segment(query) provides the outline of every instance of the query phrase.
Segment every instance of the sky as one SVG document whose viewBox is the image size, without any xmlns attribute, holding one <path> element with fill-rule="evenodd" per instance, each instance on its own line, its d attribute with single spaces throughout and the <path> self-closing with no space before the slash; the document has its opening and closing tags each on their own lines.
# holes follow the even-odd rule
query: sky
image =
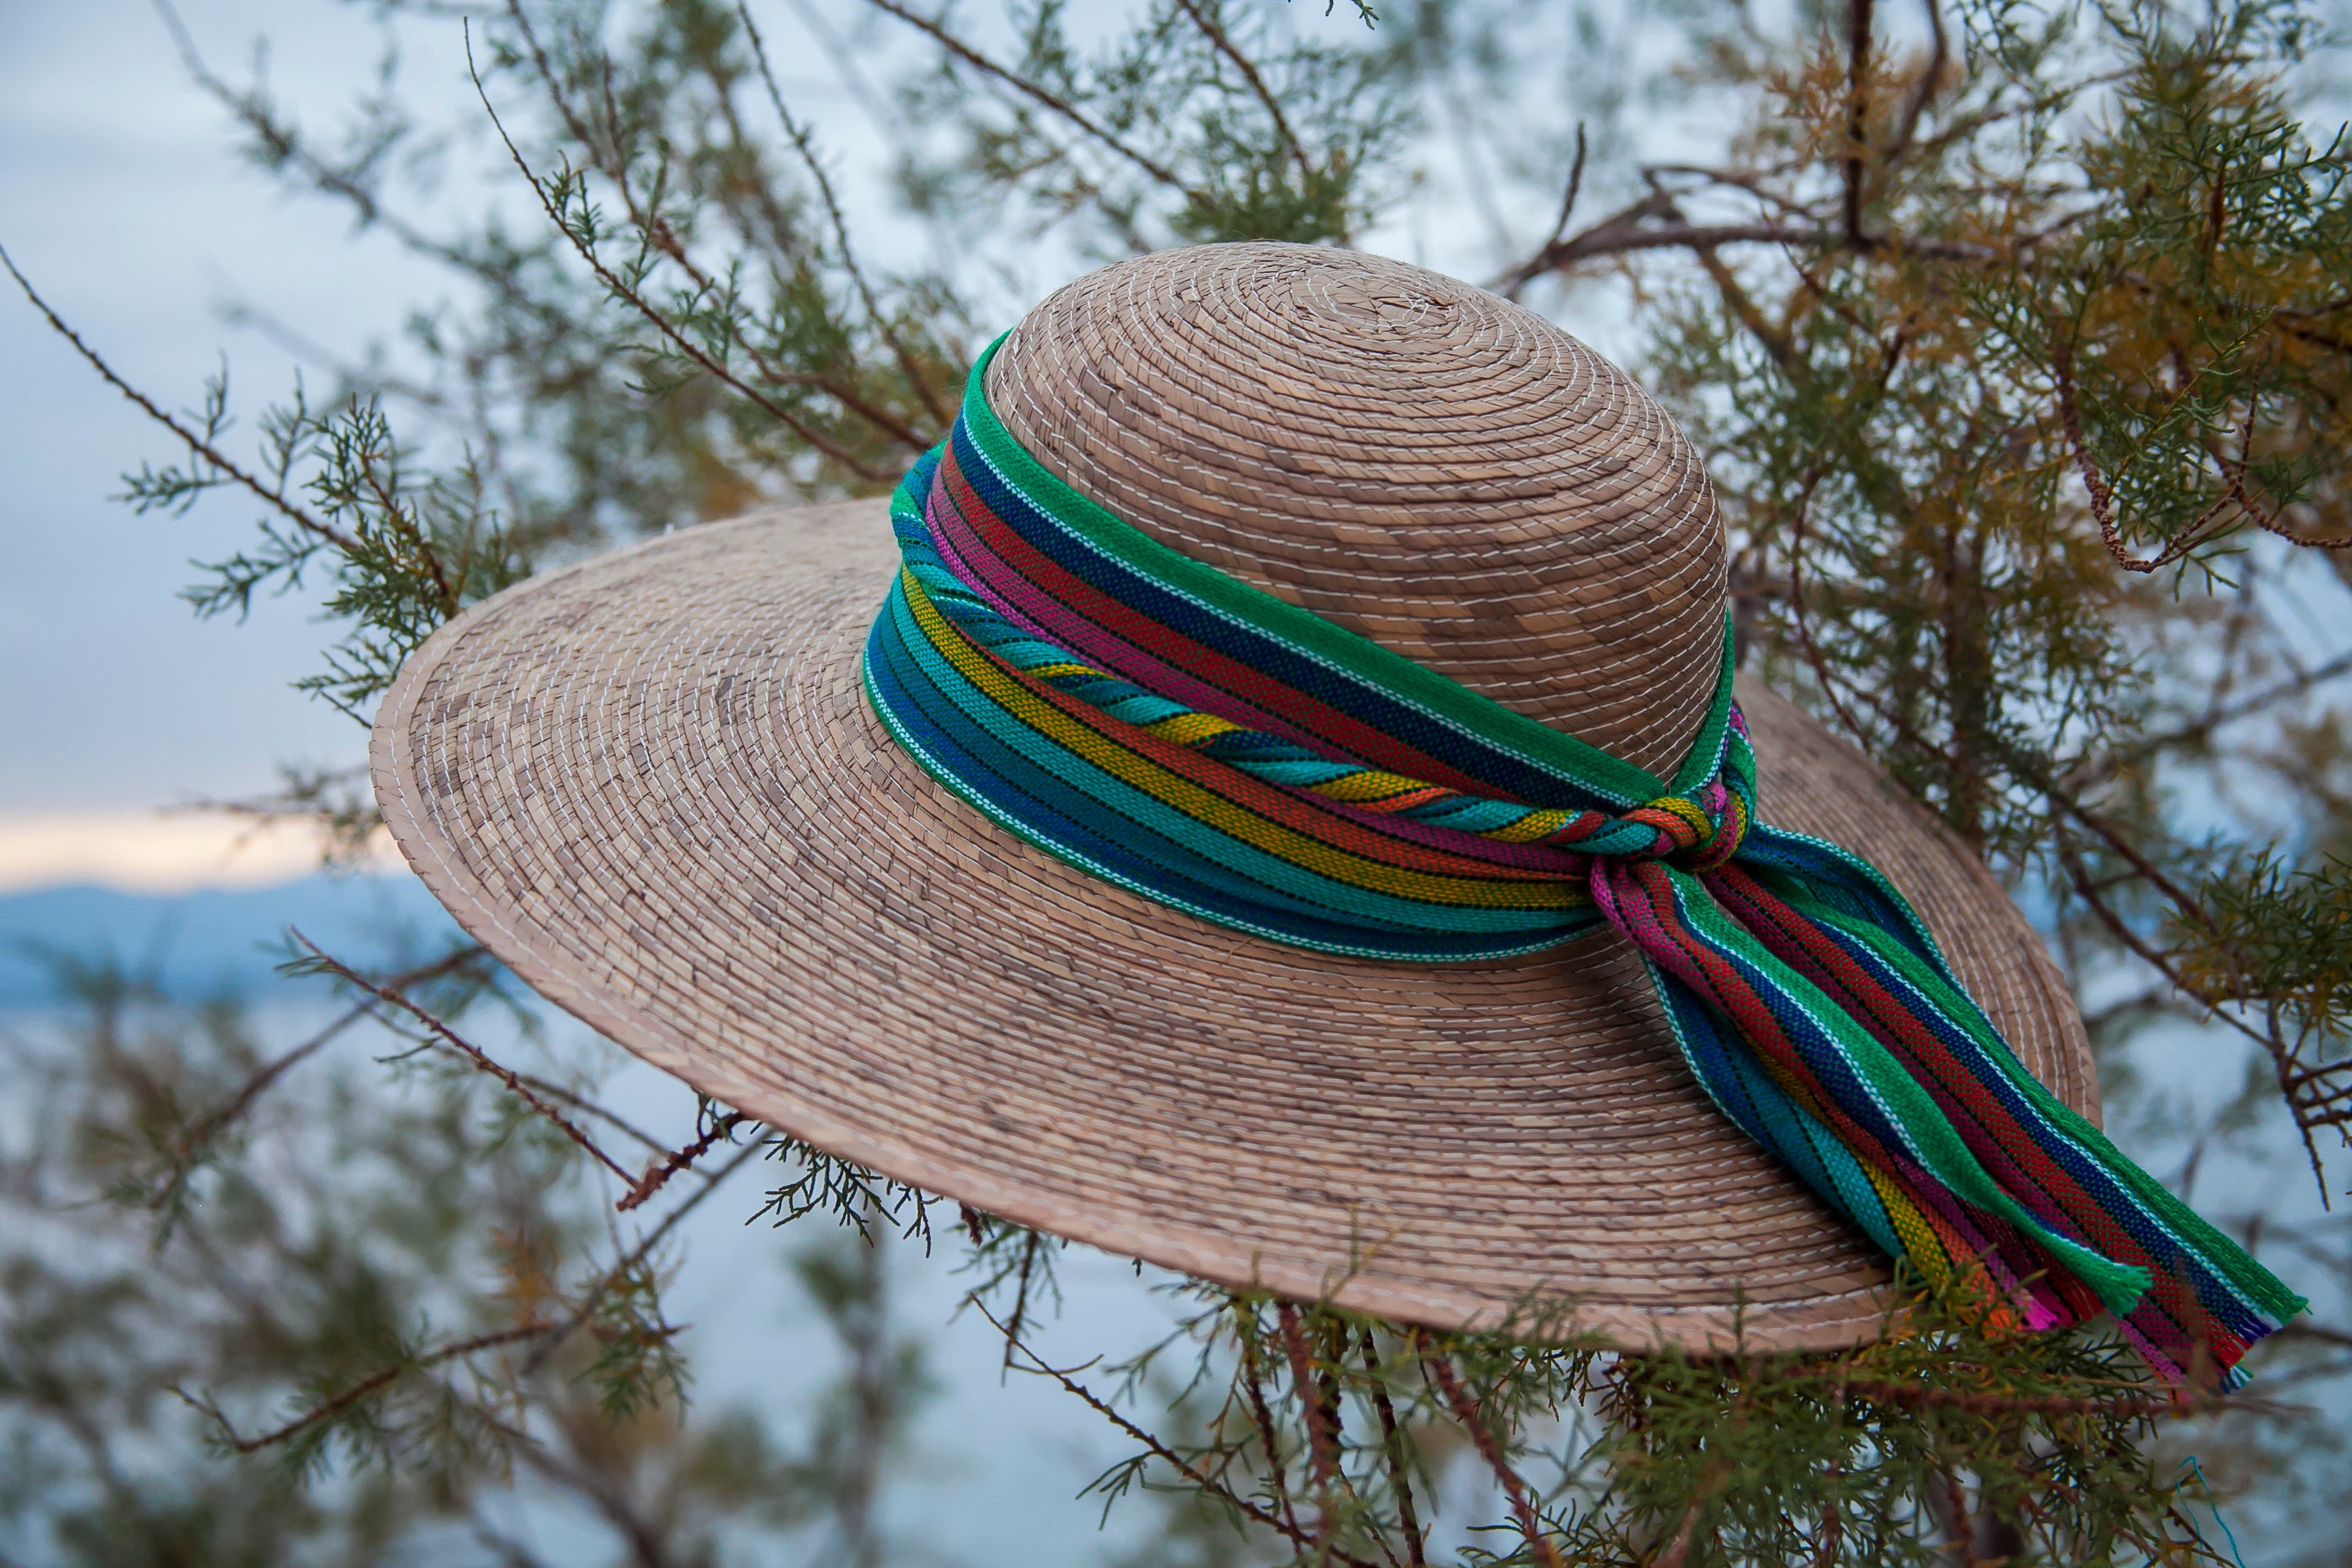
<svg viewBox="0 0 2352 1568">
<path fill-rule="evenodd" d="M 0 894 L 74 879 L 150 891 L 272 880 L 298 870 L 308 844 L 297 834 L 250 836 L 240 821 L 157 809 L 267 794 L 279 763 L 353 764 L 364 756 L 365 731 L 348 717 L 290 689 L 327 639 L 302 596 L 257 602 L 248 621 L 198 619 L 175 595 L 197 577 L 189 562 L 221 557 L 249 539 L 253 510 L 219 497 L 187 516 L 136 515 L 117 500 L 125 469 L 178 460 L 177 444 L 105 383 L 4 279 L 0 285 Z M 336 356 L 352 360 L 394 334 L 407 310 L 446 293 L 446 279 L 329 203 L 286 194 L 240 159 L 227 118 L 192 79 L 152 0 L 84 0 L 67 7 L 0 0 L 0 243 L 54 308 L 127 378 L 175 412 L 199 403 L 206 376 L 226 368 L 236 402 L 249 411 L 285 393 L 299 365 L 261 331 L 229 319 L 238 305 L 258 305 Z M 247 80 L 265 38 L 267 79 L 285 108 L 318 125 L 371 86 L 379 37 L 365 7 L 320 0 L 179 0 L 180 16 L 212 69 L 234 81 Z M 403 32 L 403 90 L 427 108 L 470 110 L 458 24 L 436 19 Z M 873 134 L 855 114 L 828 116 L 836 142 Z M 839 89 L 791 75 L 787 90 L 818 101 Z M 795 58 L 788 15 L 773 24 L 780 58 Z"/>
<path fill-rule="evenodd" d="M 186 563 L 241 543 L 251 516 L 238 506 L 208 506 L 191 517 L 136 516 L 111 500 L 125 468 L 173 458 L 173 443 L 80 362 L 12 287 L 0 310 L 0 889 L 81 872 L 130 885 L 171 886 L 218 872 L 232 881 L 284 867 L 282 855 L 231 856 L 232 824 L 153 818 L 152 807 L 266 791 L 275 760 L 355 761 L 365 737 L 351 720 L 289 689 L 320 642 L 307 605 L 281 600 L 257 605 L 249 625 L 198 621 L 173 595 L 194 577 Z M 233 300 L 263 300 L 336 348 L 353 351 L 394 324 L 405 300 L 424 280 L 380 239 L 350 237 L 338 215 L 280 196 L 237 162 L 221 113 L 188 79 L 164 28 L 146 0 L 83 0 L 69 7 L 0 0 L 0 242 L 56 308 L 129 377 L 173 407 L 192 405 L 225 355 L 234 384 L 254 397 L 282 390 L 291 368 L 284 353 L 220 318 Z M 223 68 L 242 64 L 259 32 L 274 41 L 273 74 L 297 100 L 349 90 L 368 56 L 361 18 L 342 5 L 188 0 L 187 24 Z"/>
<path fill-rule="evenodd" d="M 267 794 L 280 763 L 352 764 L 363 758 L 364 731 L 334 710 L 291 689 L 327 638 L 302 596 L 257 602 L 248 621 L 197 619 L 175 595 L 197 577 L 189 562 L 224 556 L 249 539 L 253 509 L 219 497 L 185 516 L 136 515 L 117 500 L 125 469 L 178 460 L 178 445 L 105 383 L 4 279 L 0 285 L 0 894 L 76 880 L 149 892 L 266 881 L 293 873 L 308 847 L 299 835 L 250 836 L 241 821 L 158 809 Z M 236 404 L 249 412 L 287 391 L 298 363 L 263 331 L 228 319 L 239 304 L 257 304 L 336 356 L 351 360 L 395 333 L 406 310 L 446 293 L 446 279 L 330 203 L 287 194 L 241 160 L 227 117 L 192 79 L 152 0 L 82 0 L 66 6 L 0 0 L 0 243 L 53 307 L 128 379 L 175 411 L 198 404 L 206 376 L 226 368 Z M 371 85 L 378 37 L 366 6 L 323 0 L 177 0 L 190 37 L 215 72 L 243 82 L 263 58 L 272 92 L 299 120 L 324 124 Z M 787 91 L 815 112 L 821 134 L 850 172 L 841 184 L 856 226 L 887 242 L 897 218 L 877 168 L 887 153 L 876 116 L 844 94 L 787 5 L 766 24 Z M 436 19 L 404 29 L 402 91 L 426 108 L 474 113 L 457 23 Z M 1475 276 L 1485 262 L 1442 255 L 1444 197 L 1419 201 L 1412 229 L 1369 237 L 1368 247 Z M 518 190 L 493 186 L 486 199 L 526 200 Z"/>
</svg>

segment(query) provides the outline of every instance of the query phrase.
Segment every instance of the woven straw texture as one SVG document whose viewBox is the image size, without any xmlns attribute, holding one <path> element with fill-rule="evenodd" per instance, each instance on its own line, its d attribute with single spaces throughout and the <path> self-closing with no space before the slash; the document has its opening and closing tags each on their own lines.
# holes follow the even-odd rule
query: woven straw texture
<svg viewBox="0 0 2352 1568">
<path fill-rule="evenodd" d="M 1545 319 L 1459 281 L 1396 261 L 1321 247 L 1240 243 L 1164 251 L 1100 269 L 1049 297 L 1014 330 L 992 365 L 989 402 L 1012 435 L 1062 479 L 1160 541 L 1655 773 L 1671 773 L 1708 706 L 1721 658 L 1724 549 L 1703 467 L 1672 419 L 1621 372 Z"/>
<path fill-rule="evenodd" d="M 535 578 L 463 615 L 413 658 L 380 712 L 373 752 L 378 800 L 410 861 L 464 925 L 549 998 L 695 1088 L 824 1149 L 992 1213 L 1176 1268 L 1439 1325 L 1497 1322 L 1533 1295 L 1573 1300 L 1578 1322 L 1633 1348 L 1665 1343 L 1789 1347 L 1852 1343 L 1881 1321 L 1887 1264 L 1706 1102 L 1677 1055 L 1636 957 L 1614 933 L 1502 963 L 1422 965 L 1329 958 L 1220 929 L 1098 880 L 1010 837 L 932 781 L 888 739 L 862 692 L 857 656 L 897 560 L 881 500 L 795 510 L 704 526 Z M 1656 771 L 1670 770 L 1706 709 L 1722 635 L 1723 549 L 1704 474 L 1672 422 L 1619 373 L 1539 318 L 1435 274 L 1342 252 L 1235 245 L 1151 256 L 1097 272 L 1042 304 L 996 357 L 990 399 L 1024 446 L 1144 531 Z M 1769 822 L 1833 839 L 1870 857 L 1923 910 L 1963 978 L 2038 1078 L 2095 1117 L 2086 1042 L 2063 984 L 2000 886 L 1854 752 L 1769 692 L 1743 685 Z"/>
</svg>

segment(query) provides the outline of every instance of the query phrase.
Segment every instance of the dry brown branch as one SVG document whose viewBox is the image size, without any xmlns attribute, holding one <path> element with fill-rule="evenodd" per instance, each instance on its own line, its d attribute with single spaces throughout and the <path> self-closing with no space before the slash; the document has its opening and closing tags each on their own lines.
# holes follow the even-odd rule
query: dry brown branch
<svg viewBox="0 0 2352 1568">
<path fill-rule="evenodd" d="M 1421 1363 L 1458 1424 L 1465 1429 L 1507 1496 L 1513 1516 L 1530 1549 L 1544 1568 L 1564 1568 L 1557 1549 L 1542 1528 L 1524 1480 L 1510 1464 L 1486 1424 L 1478 1403 L 1461 1384 L 1449 1357 L 1439 1350 L 1430 1331 L 1416 1328 L 1412 1331 Z"/>
<path fill-rule="evenodd" d="M 1399 1507 L 1400 1526 L 1406 1539 L 1407 1563 L 1414 1568 L 1425 1568 L 1426 1559 L 1404 1443 L 1389 1394 L 1373 1330 L 1367 1328 L 1361 1331 L 1361 1353 L 1370 1380 L 1373 1403 L 1381 1424 L 1383 1455 Z"/>
<path fill-rule="evenodd" d="M 1841 168 L 1843 239 L 1854 249 L 1865 248 L 1862 226 L 1867 144 L 1868 94 L 1874 0 L 1849 0 L 1848 76 L 1846 112 L 1845 150 Z"/>
<path fill-rule="evenodd" d="M 499 1080 L 533 1110 L 562 1131 L 572 1141 L 631 1187 L 637 1179 L 604 1151 L 592 1138 L 525 1083 L 520 1076 L 457 1034 L 447 1024 L 388 984 L 374 982 L 323 951 L 296 929 L 291 934 L 325 971 L 413 1016 L 437 1038 L 456 1050 L 471 1064 Z"/>
<path fill-rule="evenodd" d="M 1312 1358 L 1305 1341 L 1297 1308 L 1286 1300 L 1277 1306 L 1277 1322 L 1293 1378 L 1294 1391 L 1299 1402 L 1309 1433 L 1312 1472 L 1318 1488 L 1328 1489 L 1337 1482 L 1338 1471 L 1336 1439 L 1325 1406 L 1316 1393 Z"/>
<path fill-rule="evenodd" d="M 641 1205 L 657 1193 L 675 1175 L 689 1166 L 746 1120 L 742 1113 L 731 1111 L 712 1121 L 711 1125 L 691 1142 L 649 1167 L 644 1175 L 615 1205 L 617 1212 L 627 1212 Z"/>
<path fill-rule="evenodd" d="M 1236 1334 L 1243 1363 L 1244 1384 L 1267 1465 L 1269 1482 L 1289 1531 L 1296 1534 L 1299 1529 L 1290 1495 L 1286 1467 L 1279 1454 L 1275 1423 L 1265 1392 L 1265 1380 L 1253 1333 L 1237 1328 Z M 1243 1309 L 1240 1303 L 1234 1304 L 1237 1315 Z"/>
<path fill-rule="evenodd" d="M 1496 282 L 1496 291 L 1516 301 L 1527 284 L 1550 268 L 1545 261 L 1560 245 L 1578 200 L 1585 169 L 1588 148 L 1585 124 L 1581 120 L 1577 124 L 1575 151 L 1563 198 L 1554 226 L 1531 258 Z"/>
<path fill-rule="evenodd" d="M 2255 507 L 2246 489 L 2255 410 L 2250 401 L 2238 458 L 2221 459 L 2224 487 L 2221 494 L 2151 557 L 2136 557 L 2122 538 L 2109 482 L 2089 448 L 2077 401 L 2071 340 L 2062 338 L 2053 350 L 2051 370 L 2056 406 L 2072 457 L 2086 490 L 2095 520 L 2108 554 L 2121 568 L 2136 574 L 2149 574 L 2186 558 L 2200 546 L 2223 534 L 2234 521 L 2246 521 L 2296 545 L 2323 550 L 2352 549 L 2352 535 L 2331 538 L 2305 535 L 2285 525 L 2275 513 Z"/>
</svg>

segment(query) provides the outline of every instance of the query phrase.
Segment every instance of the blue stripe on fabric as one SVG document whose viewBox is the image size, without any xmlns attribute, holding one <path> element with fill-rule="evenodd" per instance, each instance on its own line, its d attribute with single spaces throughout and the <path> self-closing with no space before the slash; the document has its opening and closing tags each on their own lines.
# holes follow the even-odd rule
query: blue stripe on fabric
<svg viewBox="0 0 2352 1568">
<path fill-rule="evenodd" d="M 1415 922 L 1392 931 L 1368 928 L 1375 914 L 1342 909 L 1250 879 L 1256 885 L 1239 894 L 1231 889 L 1241 869 L 1201 853 L 1174 834 L 1207 836 L 1218 848 L 1265 865 L 1305 890 L 1340 886 L 1240 843 L 1054 746 L 1059 763 L 1102 792 L 1081 788 L 1008 744 L 958 704 L 953 686 L 963 685 L 965 700 L 995 707 L 952 671 L 926 662 L 919 630 L 897 619 L 908 613 L 902 602 L 877 620 L 867 647 L 868 685 L 895 731 L 911 737 L 936 765 L 926 768 L 1008 827 L 1123 886 L 1229 926 L 1322 950 L 1424 963 L 1514 955 L 1558 945 L 1591 931 L 1599 918 L 1591 911 L 1474 911 L 1517 917 L 1515 928 L 1448 932 L 1429 930 L 1430 909 L 1398 900 Z M 1014 739 L 1051 747 L 1052 742 L 1016 724 Z"/>
<path fill-rule="evenodd" d="M 1650 963 L 1653 984 L 1687 1065 L 1713 1101 L 1752 1139 L 1795 1173 L 1830 1207 L 1851 1219 L 1887 1255 L 1901 1258 L 1906 1252 L 1876 1192 L 1853 1154 L 1832 1132 L 1801 1107 L 1747 1049 L 1729 1041 L 1715 1016 L 1694 993 Z"/>
<path fill-rule="evenodd" d="M 1956 1170 L 1924 1151 L 1846 1054 L 1847 1047 L 1815 1016 L 1846 1016 L 1811 982 L 1774 959 L 1760 964 L 1710 929 L 1732 923 L 1729 916 L 1707 898 L 1705 910 L 1695 909 L 1685 895 L 1696 879 L 1675 872 L 1671 878 L 1679 921 L 1685 930 L 1734 969 L 1769 1008 L 1833 1101 L 1887 1146 L 1898 1147 L 1963 1202 L 2008 1219 L 2063 1260 L 2119 1315 L 2129 1310 L 2146 1290 L 2145 1272 L 2106 1258 L 2095 1249 L 2052 1229 L 1999 1184 L 1964 1147 L 1959 1152 L 1966 1164 Z M 2097 1279 L 2118 1268 L 2142 1275 L 2141 1289 L 2127 1300 L 2098 1287 Z M 1872 1038 L 1869 1047 L 1883 1052 L 1886 1048 Z"/>
<path fill-rule="evenodd" d="M 1619 810 L 1636 803 L 1603 795 L 1517 754 L 1498 749 L 1303 652 L 1139 575 L 1032 503 L 994 468 L 959 423 L 952 434 L 959 468 L 989 509 L 1038 552 L 1076 576 L 1141 615 L 1437 758 L 1495 791 L 1537 805 L 1573 809 Z"/>
<path fill-rule="evenodd" d="M 1306 911 L 1323 917 L 1364 918 L 1406 931 L 1432 930 L 1482 933 L 1524 933 L 1558 931 L 1568 910 L 1453 906 L 1350 885 L 1254 846 L 1092 763 L 1021 721 L 971 685 L 934 650 L 915 624 L 902 596 L 892 607 L 899 643 L 929 679 L 998 743 L 1023 755 L 1053 778 L 1116 814 L 1100 824 L 1110 831 L 1145 830 L 1268 892 L 1281 891 L 1304 901 Z"/>
<path fill-rule="evenodd" d="M 1983 1085 L 2032 1137 L 2036 1144 L 2078 1182 L 2109 1216 L 2117 1222 L 2159 1268 L 2176 1259 L 2189 1271 L 2200 1299 L 2242 1338 L 2257 1338 L 2275 1326 L 2230 1279 L 2205 1265 L 2200 1247 L 2168 1226 L 2124 1180 L 2109 1162 L 2084 1146 L 2073 1130 L 2053 1120 L 2016 1079 L 2023 1070 L 2004 1044 L 1991 1047 L 1975 1030 L 1961 1026 L 1937 999 L 1928 994 L 1863 935 L 1844 928 L 1845 916 L 1824 911 L 1815 916 L 1815 925 L 1861 968 L 1899 999 L 1936 1035 L 1975 1080 Z M 2089 1247 L 2096 1245 L 2062 1215 L 2042 1217 L 2043 1223 Z M 2227 1308 L 2217 1311 L 2211 1295 L 2218 1290 Z"/>
</svg>

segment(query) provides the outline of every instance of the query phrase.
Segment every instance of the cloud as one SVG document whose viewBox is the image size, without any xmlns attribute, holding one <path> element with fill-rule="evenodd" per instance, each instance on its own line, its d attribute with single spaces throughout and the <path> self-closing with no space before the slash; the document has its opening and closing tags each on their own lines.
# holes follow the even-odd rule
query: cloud
<svg viewBox="0 0 2352 1568">
<path fill-rule="evenodd" d="M 0 894 L 58 886 L 93 884 L 131 892 L 171 893 L 203 888 L 259 887 L 288 881 L 317 871 L 322 841 L 313 826 L 293 820 L 263 824 L 221 813 L 116 811 L 0 816 Z M 368 871 L 397 871 L 403 862 L 381 830 L 371 842 Z"/>
</svg>

